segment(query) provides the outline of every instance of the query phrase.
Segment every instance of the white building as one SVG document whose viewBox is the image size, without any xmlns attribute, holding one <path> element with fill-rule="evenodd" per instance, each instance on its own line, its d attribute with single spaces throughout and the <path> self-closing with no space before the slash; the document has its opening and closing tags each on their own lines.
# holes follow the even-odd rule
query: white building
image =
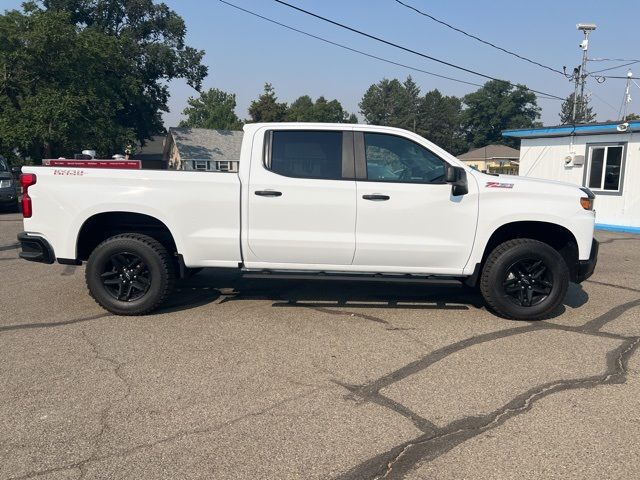
<svg viewBox="0 0 640 480">
<path fill-rule="evenodd" d="M 597 124 L 575 125 L 504 131 L 503 136 L 521 139 L 519 175 L 568 182 L 588 187 L 596 194 L 595 206 L 598 228 L 640 233 L 640 121 L 630 121 L 624 124 L 614 122 Z"/>
</svg>

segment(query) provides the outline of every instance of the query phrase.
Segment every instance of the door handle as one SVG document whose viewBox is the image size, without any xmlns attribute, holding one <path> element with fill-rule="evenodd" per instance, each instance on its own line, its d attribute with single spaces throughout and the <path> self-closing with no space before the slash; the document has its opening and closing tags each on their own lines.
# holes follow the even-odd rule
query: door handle
<svg viewBox="0 0 640 480">
<path fill-rule="evenodd" d="M 363 195 L 363 199 L 367 200 L 378 201 L 385 201 L 390 199 L 390 196 L 381 194 L 369 194 L 367 195 Z"/>
<path fill-rule="evenodd" d="M 282 196 L 282 192 L 277 191 L 273 190 L 259 190 L 254 192 L 256 194 L 255 195 L 267 197 L 278 197 Z"/>
</svg>

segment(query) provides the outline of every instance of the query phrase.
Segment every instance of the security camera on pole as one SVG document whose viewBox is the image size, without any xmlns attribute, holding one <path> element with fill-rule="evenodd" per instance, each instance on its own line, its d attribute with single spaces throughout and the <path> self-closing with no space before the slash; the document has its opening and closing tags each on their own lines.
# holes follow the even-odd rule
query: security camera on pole
<svg viewBox="0 0 640 480">
<path fill-rule="evenodd" d="M 574 78 L 576 83 L 574 92 L 573 105 L 572 120 L 575 124 L 578 102 L 583 107 L 584 97 L 584 89 L 587 75 L 586 68 L 588 57 L 588 38 L 590 33 L 596 29 L 596 24 L 579 23 L 576 28 L 584 33 L 584 38 L 579 46 L 583 52 L 582 62 L 580 67 L 576 68 L 577 72 L 574 69 Z M 578 90 L 581 92 L 578 98 Z"/>
</svg>

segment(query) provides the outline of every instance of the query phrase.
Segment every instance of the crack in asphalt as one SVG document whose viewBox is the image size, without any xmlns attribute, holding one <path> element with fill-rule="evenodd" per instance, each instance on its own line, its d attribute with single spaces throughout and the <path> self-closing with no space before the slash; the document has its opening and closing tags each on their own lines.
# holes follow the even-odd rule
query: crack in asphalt
<svg viewBox="0 0 640 480">
<path fill-rule="evenodd" d="M 617 238 L 610 238 L 599 242 L 600 245 L 613 243 L 617 241 L 621 241 L 636 240 L 636 241 L 640 240 L 640 237 L 619 237 Z"/>
<path fill-rule="evenodd" d="M 13 331 L 28 329 L 52 328 L 69 325 L 96 320 L 110 316 L 112 316 L 112 314 L 105 312 L 75 319 L 68 320 L 57 322 L 41 322 L 22 324 L 16 324 L 0 326 L 0 332 Z"/>
<path fill-rule="evenodd" d="M 302 307 L 306 307 L 312 310 L 333 315 L 337 315 L 355 317 L 381 324 L 387 325 L 391 325 L 388 321 L 372 315 L 370 315 L 352 312 L 323 307 L 314 306 L 310 306 L 303 303 L 294 302 L 294 305 Z"/>
<path fill-rule="evenodd" d="M 20 248 L 20 244 L 19 243 L 15 243 L 13 244 L 5 245 L 1 245 L 0 247 L 0 251 L 5 251 L 12 250 Z"/>
<path fill-rule="evenodd" d="M 193 435 L 201 435 L 222 430 L 237 423 L 248 418 L 261 416 L 289 403 L 312 395 L 326 387 L 318 387 L 301 394 L 291 396 L 278 401 L 263 409 L 257 411 L 244 414 L 222 423 L 206 427 L 184 431 L 180 431 L 170 436 L 159 439 L 153 442 L 135 445 L 129 448 L 100 456 L 93 455 L 83 460 L 74 463 L 45 470 L 30 472 L 18 477 L 11 477 L 10 480 L 26 480 L 47 474 L 76 469 L 81 472 L 80 480 L 87 474 L 87 466 L 91 463 L 102 461 L 114 458 L 122 458 L 130 455 L 142 450 L 183 439 Z"/>
<path fill-rule="evenodd" d="M 86 464 L 95 459 L 98 451 L 99 445 L 105 433 L 109 428 L 108 417 L 111 410 L 116 404 L 127 399 L 131 393 L 131 386 L 127 378 L 123 375 L 122 370 L 127 364 L 120 362 L 114 358 L 102 355 L 96 343 L 92 340 L 84 329 L 81 329 L 82 337 L 89 346 L 94 354 L 94 359 L 103 361 L 109 364 L 112 368 L 114 374 L 124 386 L 124 393 L 118 398 L 110 400 L 100 414 L 100 428 L 93 440 L 94 448 L 94 455 L 83 462 L 77 465 L 81 472 L 80 479 L 84 478 L 86 474 Z"/>
<path fill-rule="evenodd" d="M 586 282 L 604 286 L 620 289 L 635 292 L 640 292 L 640 289 L 626 286 L 617 284 L 602 282 L 589 279 Z"/>
<path fill-rule="evenodd" d="M 530 410 L 535 402 L 552 394 L 567 390 L 588 389 L 604 385 L 624 383 L 626 376 L 628 359 L 635 351 L 640 343 L 640 337 L 634 337 L 623 344 L 608 355 L 608 364 L 612 363 L 605 374 L 578 379 L 564 380 L 545 384 L 530 390 L 524 394 L 520 395 L 499 409 L 488 415 L 469 417 L 451 423 L 441 434 L 428 438 L 422 437 L 406 444 L 399 453 L 388 461 L 385 472 L 374 477 L 375 479 L 392 478 L 400 478 L 418 465 L 429 462 L 468 440 L 504 423 L 509 419 Z"/>
<path fill-rule="evenodd" d="M 391 478 L 401 478 L 418 465 L 431 461 L 470 439 L 502 424 L 511 418 L 530 410 L 535 402 L 552 394 L 567 390 L 591 388 L 609 384 L 625 383 L 628 361 L 640 344 L 640 337 L 617 335 L 599 331 L 608 323 L 618 318 L 627 311 L 640 305 L 640 298 L 615 307 L 579 327 L 567 327 L 547 322 L 532 323 L 527 327 L 521 327 L 480 335 L 446 346 L 378 379 L 361 386 L 345 386 L 353 395 L 385 406 L 408 418 L 409 416 L 393 405 L 389 406 L 378 402 L 379 390 L 418 372 L 454 353 L 474 345 L 524 333 L 546 329 L 554 329 L 604 337 L 625 340 L 622 344 L 606 353 L 607 369 L 604 374 L 575 379 L 561 380 L 539 385 L 517 396 L 491 414 L 470 416 L 456 420 L 432 433 L 426 433 L 410 441 L 400 444 L 353 467 L 334 479 L 339 480 L 353 480 Z"/>
</svg>

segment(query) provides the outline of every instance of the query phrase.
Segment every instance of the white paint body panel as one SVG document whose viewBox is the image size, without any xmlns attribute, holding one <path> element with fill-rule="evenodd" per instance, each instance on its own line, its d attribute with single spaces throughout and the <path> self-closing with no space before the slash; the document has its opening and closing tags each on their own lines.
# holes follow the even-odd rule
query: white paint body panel
<svg viewBox="0 0 640 480">
<path fill-rule="evenodd" d="M 576 236 L 580 259 L 588 259 L 593 235 L 594 213 L 580 208 L 579 198 L 584 195 L 576 186 L 514 177 L 490 176 L 468 169 L 454 157 L 416 134 L 395 128 L 359 125 L 294 123 L 290 124 L 249 124 L 245 128 L 238 173 L 83 169 L 62 169 L 47 167 L 25 167 L 23 171 L 37 174 L 37 183 L 29 189 L 33 204 L 33 217 L 24 221 L 25 231 L 46 238 L 58 258 L 76 258 L 76 244 L 81 225 L 95 214 L 106 212 L 135 212 L 155 217 L 168 227 L 187 267 L 237 267 L 242 263 L 246 268 L 349 272 L 469 275 L 480 260 L 491 234 L 502 225 L 516 221 L 543 221 L 564 226 Z M 284 177 L 264 169 L 263 158 L 266 129 L 349 130 L 389 133 L 406 137 L 426 147 L 451 164 L 466 168 L 469 185 L 469 195 L 451 197 L 451 186 L 354 181 L 314 180 Z M 386 202 L 371 202 L 361 199 L 365 193 L 384 193 L 392 198 Z M 282 197 L 258 197 L 255 190 L 282 190 Z M 487 182 L 511 183 L 513 188 L 487 188 Z M 67 170 L 82 170 L 83 176 L 58 174 Z"/>
<path fill-rule="evenodd" d="M 237 267 L 241 260 L 239 236 L 240 221 L 239 214 L 240 182 L 236 174 L 208 172 L 91 169 L 39 167 L 25 167 L 23 171 L 36 174 L 38 183 L 28 189 L 33 205 L 33 217 L 24 220 L 25 231 L 42 235 L 52 246 L 57 258 L 76 258 L 76 245 L 78 234 L 84 222 L 94 215 L 107 212 L 131 212 L 149 215 L 163 222 L 173 235 L 178 251 L 183 254 L 186 266 L 206 266 Z M 82 171 L 83 175 L 55 175 L 61 171 Z"/>
<path fill-rule="evenodd" d="M 367 266 L 376 265 L 382 268 L 415 268 L 432 273 L 460 273 L 467 262 L 473 246 L 477 220 L 478 204 L 478 189 L 474 176 L 469 176 L 469 194 L 455 197 L 451 196 L 451 186 L 447 184 L 413 184 L 357 181 L 358 215 L 356 229 L 357 246 L 354 261 L 354 266 Z M 385 194 L 391 198 L 386 201 L 371 201 L 361 198 L 368 194 Z"/>
</svg>

